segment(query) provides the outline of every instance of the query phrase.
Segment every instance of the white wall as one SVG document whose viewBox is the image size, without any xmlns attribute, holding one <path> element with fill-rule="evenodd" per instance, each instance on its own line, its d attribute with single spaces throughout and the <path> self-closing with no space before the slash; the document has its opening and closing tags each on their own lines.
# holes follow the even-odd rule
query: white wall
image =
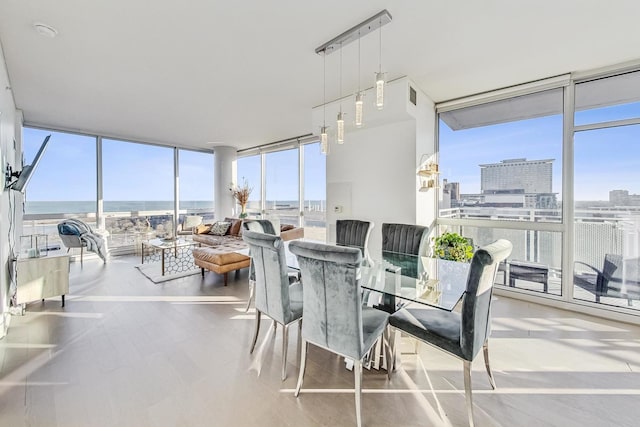
<svg viewBox="0 0 640 427">
<path fill-rule="evenodd" d="M 16 212 L 15 216 L 20 222 L 22 209 L 14 207 L 16 202 L 22 205 L 22 197 L 16 197 L 15 192 L 4 190 L 4 184 L 0 190 L 0 303 L 0 338 L 6 334 L 10 316 L 8 312 L 9 302 L 8 298 L 10 283 L 8 272 L 10 259 L 12 252 L 11 248 L 15 246 L 16 224 L 9 219 L 14 218 L 11 211 Z M 7 161 L 15 169 L 16 165 L 20 165 L 18 160 L 22 157 L 16 154 L 15 140 L 19 151 L 21 141 L 20 133 L 19 116 L 16 111 L 4 60 L 4 56 L 0 45 L 0 152 L 1 172 L 3 176 Z M 8 238 L 10 232 L 13 238 Z M 5 179 L 0 179 L 3 184 Z"/>
<path fill-rule="evenodd" d="M 381 249 L 381 227 L 383 222 L 415 223 L 415 179 L 414 164 L 415 142 L 415 124 L 413 120 L 405 121 L 347 133 L 343 145 L 335 146 L 327 159 L 327 222 L 329 227 L 328 240 L 335 242 L 335 223 L 337 219 L 356 219 L 373 221 L 375 225 L 370 237 L 370 249 L 374 254 Z M 344 206 L 342 213 L 334 213 L 334 206 Z"/>
<path fill-rule="evenodd" d="M 348 125 L 344 145 L 337 145 L 334 141 L 330 141 L 331 151 L 327 158 L 327 206 L 328 242 L 335 242 L 335 224 L 337 219 L 356 219 L 373 221 L 375 225 L 370 238 L 370 249 L 374 254 L 381 249 L 381 223 L 401 223 L 431 225 L 435 217 L 435 191 L 418 193 L 419 182 L 415 173 L 422 154 L 434 155 L 434 131 L 435 115 L 433 101 L 418 91 L 417 106 L 409 102 L 409 87 L 416 87 L 409 79 L 405 78 L 388 85 L 384 110 L 380 111 L 365 108 L 365 127 L 358 129 Z M 313 110 L 313 127 L 316 131 L 322 124 L 324 113 L 321 105 Z M 333 120 L 339 103 L 327 104 L 326 117 L 332 119 L 330 125 L 335 127 Z M 351 98 L 343 100 L 343 110 L 350 114 Z M 373 99 L 373 94 L 368 93 L 365 99 Z M 335 212 L 336 206 L 343 212 Z"/>
</svg>

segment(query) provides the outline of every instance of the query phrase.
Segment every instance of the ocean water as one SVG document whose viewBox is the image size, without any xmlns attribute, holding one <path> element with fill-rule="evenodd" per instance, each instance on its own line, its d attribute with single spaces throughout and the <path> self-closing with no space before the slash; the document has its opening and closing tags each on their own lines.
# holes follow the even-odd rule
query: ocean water
<svg viewBox="0 0 640 427">
<path fill-rule="evenodd" d="M 25 214 L 71 214 L 92 213 L 96 211 L 96 201 L 27 201 L 25 204 Z M 104 212 L 110 212 L 152 211 L 173 211 L 173 201 L 104 201 Z M 212 201 L 181 201 L 180 206 L 181 210 L 209 210 L 213 211 L 214 206 Z"/>
<path fill-rule="evenodd" d="M 26 201 L 25 206 L 25 214 L 79 214 L 94 213 L 96 210 L 96 201 Z M 162 211 L 173 212 L 173 201 L 104 201 L 104 212 L 111 212 L 154 211 Z M 180 210 L 214 211 L 214 203 L 211 201 L 180 201 Z M 286 201 L 267 201 L 266 205 L 268 210 L 274 209 L 277 210 L 298 209 L 298 201 Z M 305 201 L 305 207 L 310 211 L 324 211 L 326 204 L 325 200 L 313 200 L 311 201 Z M 248 207 L 253 208 L 254 202 L 250 202 Z"/>
</svg>

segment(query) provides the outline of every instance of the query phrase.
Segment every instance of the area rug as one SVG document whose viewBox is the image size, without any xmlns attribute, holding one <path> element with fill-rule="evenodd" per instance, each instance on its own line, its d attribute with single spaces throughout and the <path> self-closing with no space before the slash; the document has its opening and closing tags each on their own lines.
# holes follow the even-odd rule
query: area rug
<svg viewBox="0 0 640 427">
<path fill-rule="evenodd" d="M 193 269 L 178 273 L 171 273 L 167 272 L 163 277 L 161 270 L 161 267 L 159 263 L 149 263 L 145 264 L 140 264 L 135 266 L 139 271 L 153 282 L 155 283 L 159 283 L 172 280 L 197 274 L 201 271 L 199 267 L 195 267 Z"/>
</svg>

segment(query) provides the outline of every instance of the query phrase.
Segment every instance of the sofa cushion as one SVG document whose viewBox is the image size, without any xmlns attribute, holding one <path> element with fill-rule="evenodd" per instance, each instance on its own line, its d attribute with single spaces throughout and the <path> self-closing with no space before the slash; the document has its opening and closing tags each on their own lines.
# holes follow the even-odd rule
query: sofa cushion
<svg viewBox="0 0 640 427">
<path fill-rule="evenodd" d="M 231 225 L 231 223 L 222 221 L 221 221 L 214 223 L 209 232 L 209 234 L 217 235 L 220 236 L 224 236 L 227 232 Z"/>
<path fill-rule="evenodd" d="M 182 231 L 192 231 L 192 229 L 201 224 L 202 224 L 203 217 L 202 216 L 194 215 L 185 215 L 182 227 Z"/>
</svg>

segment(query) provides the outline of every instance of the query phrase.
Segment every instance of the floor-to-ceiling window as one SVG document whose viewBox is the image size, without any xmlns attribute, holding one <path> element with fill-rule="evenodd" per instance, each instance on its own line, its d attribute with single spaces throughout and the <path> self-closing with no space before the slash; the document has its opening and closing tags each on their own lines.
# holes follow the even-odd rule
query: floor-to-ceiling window
<svg viewBox="0 0 640 427">
<path fill-rule="evenodd" d="M 574 228 L 574 295 L 576 299 L 609 305 L 640 308 L 640 189 L 640 170 L 637 165 L 640 151 L 640 71 L 610 77 L 597 79 L 576 84 L 575 93 L 574 178 L 574 207 L 575 211 Z"/>
<path fill-rule="evenodd" d="M 265 165 L 265 213 L 268 218 L 275 218 L 279 219 L 281 224 L 291 224 L 297 226 L 299 225 L 299 173 L 298 148 L 278 151 L 266 153 Z"/>
<path fill-rule="evenodd" d="M 444 104 L 439 113 L 438 157 L 442 181 L 439 200 L 439 231 L 457 231 L 479 246 L 501 237 L 514 242 L 513 252 L 498 274 L 497 283 L 508 288 L 541 292 L 595 307 L 616 306 L 616 310 L 637 310 L 640 306 L 640 176 L 636 159 L 640 153 L 640 71 L 587 78 L 577 81 L 557 79 L 557 88 L 459 108 Z"/>
<path fill-rule="evenodd" d="M 213 153 L 110 139 L 71 133 L 25 127 L 23 131 L 24 164 L 31 164 L 46 135 L 52 135 L 37 168 L 25 189 L 25 201 L 23 235 L 47 233 L 49 247 L 60 247 L 56 224 L 64 218 L 73 217 L 84 221 L 107 237 L 111 255 L 130 253 L 144 239 L 175 234 L 174 214 L 177 204 L 181 217 L 188 214 L 201 215 L 206 220 L 213 219 L 214 199 Z M 175 177 L 175 159 L 178 155 L 180 176 Z M 179 187 L 178 204 L 175 199 L 175 184 Z"/>
<path fill-rule="evenodd" d="M 202 216 L 204 221 L 210 223 L 214 218 L 214 173 L 213 167 L 214 163 L 212 153 L 187 150 L 182 149 L 178 151 L 179 161 L 179 222 L 182 223 L 185 215 L 193 215 Z"/>
<path fill-rule="evenodd" d="M 250 197 L 247 211 L 250 217 L 260 217 L 273 220 L 281 224 L 305 227 L 305 237 L 320 241 L 326 241 L 326 156 L 320 152 L 319 143 L 315 141 L 303 142 L 297 140 L 276 148 L 266 146 L 238 154 L 236 176 L 239 183 L 246 181 L 253 190 Z"/>
<path fill-rule="evenodd" d="M 25 190 L 25 205 L 24 210 L 26 217 L 23 226 L 23 234 L 47 234 L 49 246 L 53 247 L 60 244 L 56 224 L 66 215 L 71 215 L 86 222 L 92 226 L 96 226 L 96 137 L 24 127 L 23 131 L 24 165 L 31 164 L 45 137 L 51 135 L 48 145 Z"/>
<path fill-rule="evenodd" d="M 261 176 L 262 172 L 261 161 L 261 155 L 251 155 L 253 156 L 239 157 L 237 160 L 237 180 L 240 185 L 246 182 L 251 189 L 251 193 L 249 197 L 249 201 L 247 205 L 247 214 L 251 217 L 255 218 L 260 216 L 262 211 L 261 184 L 262 180 Z M 236 215 L 240 214 L 240 208 L 236 205 Z"/>
<path fill-rule="evenodd" d="M 326 156 L 320 152 L 319 143 L 310 143 L 302 146 L 304 157 L 304 219 L 305 237 L 315 240 L 322 241 L 326 241 Z"/>
<path fill-rule="evenodd" d="M 439 220 L 440 232 L 455 231 L 472 241 L 475 246 L 483 246 L 501 237 L 513 242 L 514 249 L 498 280 L 499 284 L 516 288 L 561 295 L 562 259 L 562 190 L 563 88 L 559 88 L 439 113 L 439 166 L 441 182 Z M 527 270 L 540 274 L 525 274 Z"/>
<path fill-rule="evenodd" d="M 136 245 L 154 235 L 160 237 L 173 234 L 174 203 L 174 152 L 173 148 L 116 140 L 102 139 L 102 157 L 103 189 L 105 227 L 110 234 L 110 251 L 117 253 L 118 247 L 130 248 L 132 244 Z"/>
</svg>

